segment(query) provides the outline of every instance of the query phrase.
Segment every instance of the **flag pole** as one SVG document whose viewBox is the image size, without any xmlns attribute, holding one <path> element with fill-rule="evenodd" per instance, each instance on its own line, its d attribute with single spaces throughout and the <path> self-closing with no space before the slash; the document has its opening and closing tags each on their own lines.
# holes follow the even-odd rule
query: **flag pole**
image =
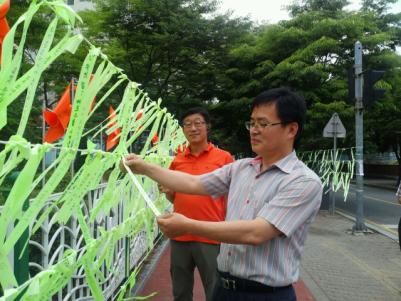
<svg viewBox="0 0 401 301">
<path fill-rule="evenodd" d="M 47 108 L 46 105 L 46 85 L 44 80 L 43 83 L 43 93 L 44 91 L 42 102 L 42 143 L 44 143 L 45 136 L 46 132 L 46 121 L 45 123 L 44 113 Z M 45 154 L 42 161 L 42 171 L 44 174 L 46 167 L 46 152 Z M 44 187 L 46 182 L 45 177 L 46 176 L 43 176 L 42 181 L 42 187 Z"/>
<path fill-rule="evenodd" d="M 74 83 L 75 85 L 73 76 L 71 79 L 70 92 L 70 98 L 71 106 L 73 106 L 73 104 L 75 96 Z M 74 170 L 75 156 L 72 162 L 70 168 L 71 180 L 72 180 L 74 176 Z"/>
</svg>

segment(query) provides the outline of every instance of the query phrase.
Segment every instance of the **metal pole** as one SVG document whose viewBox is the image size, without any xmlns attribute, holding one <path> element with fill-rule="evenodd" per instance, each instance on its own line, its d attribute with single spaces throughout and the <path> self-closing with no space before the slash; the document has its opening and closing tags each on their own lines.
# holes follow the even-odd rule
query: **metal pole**
<svg viewBox="0 0 401 301">
<path fill-rule="evenodd" d="M 363 201 L 363 178 L 364 174 L 363 163 L 363 97 L 363 85 L 362 52 L 362 45 L 358 40 L 355 44 L 355 63 L 354 67 L 355 81 L 355 117 L 356 151 L 356 186 L 357 184 L 356 193 L 357 208 L 356 211 L 356 222 L 353 228 L 353 232 L 357 231 L 359 232 L 368 230 L 364 222 Z"/>
<path fill-rule="evenodd" d="M 46 96 L 44 95 L 42 102 L 42 106 L 43 110 L 42 115 L 42 142 L 43 144 L 46 132 L 46 124 L 44 116 L 44 113 L 47 108 L 46 105 Z M 45 155 L 42 161 L 42 172 L 44 172 L 46 168 L 46 155 Z M 45 175 L 42 180 L 42 187 L 44 187 L 46 182 L 45 177 Z M 45 89 L 44 88 L 44 93 L 46 93 Z M 45 85 L 45 83 L 42 84 Z"/>
<path fill-rule="evenodd" d="M 337 117 L 336 115 L 334 119 L 334 124 L 333 129 L 334 127 L 333 140 L 333 172 L 335 172 L 336 164 L 336 158 L 337 138 L 337 126 L 338 122 Z M 332 183 L 331 192 L 331 205 L 329 209 L 329 213 L 332 215 L 334 215 L 335 211 L 335 197 L 336 199 L 334 188 L 334 183 Z"/>
<path fill-rule="evenodd" d="M 70 93 L 71 98 L 70 96 L 71 105 L 73 105 L 73 102 L 75 97 L 74 82 L 74 78 L 71 78 Z M 71 176 L 71 181 L 74 177 L 74 169 L 75 157 L 71 164 L 70 170 Z"/>
</svg>

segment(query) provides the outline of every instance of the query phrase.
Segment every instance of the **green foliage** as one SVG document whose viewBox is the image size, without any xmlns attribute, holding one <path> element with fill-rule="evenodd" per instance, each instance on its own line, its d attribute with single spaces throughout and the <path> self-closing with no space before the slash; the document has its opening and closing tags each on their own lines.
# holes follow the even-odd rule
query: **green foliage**
<svg viewBox="0 0 401 301">
<path fill-rule="evenodd" d="M 183 0 L 167 1 L 155 0 L 151 1 L 139 0 L 121 1 L 97 0 L 95 9 L 81 14 L 88 26 L 84 28 L 85 35 L 101 44 L 107 55 L 119 66 L 126 70 L 129 78 L 142 84 L 152 98 L 163 98 L 165 105 L 173 112 L 178 114 L 187 107 L 198 105 L 211 100 L 226 92 L 223 89 L 226 79 L 224 75 L 225 59 L 231 46 L 239 42 L 248 31 L 251 25 L 248 21 L 240 19 L 231 19 L 226 15 L 220 15 L 212 16 L 216 9 L 216 2 L 204 0 Z"/>
<path fill-rule="evenodd" d="M 212 111 L 215 122 L 212 136 L 216 143 L 235 153 L 250 154 L 248 133 L 242 128 L 242 123 L 249 118 L 249 104 L 254 96 L 267 89 L 282 86 L 289 86 L 302 93 L 305 97 L 310 111 L 302 146 L 309 149 L 329 145 L 332 141 L 320 137 L 323 127 L 335 110 L 342 118 L 349 135 L 342 143 L 345 148 L 355 145 L 351 134 L 354 126 L 353 117 L 348 115 L 353 109 L 354 103 L 348 103 L 347 70 L 353 66 L 354 43 L 359 40 L 364 46 L 363 69 L 388 70 L 382 83 L 389 88 L 386 98 L 386 104 L 390 101 L 398 104 L 394 86 L 397 78 L 393 70 L 401 66 L 401 57 L 394 51 L 401 43 L 401 14 L 388 13 L 388 8 L 397 0 L 364 0 L 360 11 L 346 11 L 347 0 L 304 0 L 295 2 L 287 8 L 294 18 L 271 25 L 266 24 L 256 27 L 247 20 L 216 13 L 217 1 L 209 0 L 129 0 L 125 1 L 95 0 L 96 10 L 79 13 L 86 23 L 81 30 L 94 44 L 99 45 L 115 64 L 125 70 L 130 79 L 140 83 L 153 99 L 161 98 L 170 111 L 178 117 L 186 108 L 194 106 L 207 106 Z M 51 107 L 58 98 L 71 78 L 77 76 L 86 49 L 82 45 L 74 56 L 66 55 L 54 64 L 45 74 L 42 85 L 46 104 Z M 388 143 L 379 143 L 369 120 L 379 114 L 390 113 L 374 106 L 366 110 L 365 146 L 372 151 L 392 146 Z M 36 49 L 48 19 L 34 19 L 35 26 L 28 42 L 28 48 Z M 31 117 L 33 126 L 28 129 L 27 135 L 35 136 L 37 141 L 41 139 L 40 126 L 41 99 L 37 100 L 35 109 L 38 116 Z M 26 9 L 30 1 L 14 0 L 9 19 L 11 24 L 16 21 L 16 16 Z M 19 119 L 22 99 L 15 102 L 11 111 L 9 124 L 15 126 Z M 107 117 L 107 107 L 101 107 L 94 117 L 91 126 Z M 122 91 L 117 89 L 114 99 L 121 99 Z M 26 68 L 31 64 L 27 51 Z M 56 92 L 56 97 L 52 96 L 51 91 Z"/>
<path fill-rule="evenodd" d="M 304 149 L 313 149 L 331 146 L 332 140 L 322 137 L 323 128 L 335 111 L 339 114 L 347 130 L 348 135 L 346 139 L 341 139 L 340 146 L 351 148 L 354 144 L 353 131 L 354 127 L 353 108 L 354 104 L 347 104 L 348 89 L 346 71 L 353 66 L 354 43 L 358 40 L 362 42 L 364 49 L 364 69 L 393 70 L 401 66 L 400 56 L 394 52 L 395 46 L 400 44 L 401 15 L 385 14 L 385 10 L 375 6 L 384 7 L 394 1 L 369 1 L 361 11 L 354 12 L 344 11 L 347 1 L 324 1 L 306 0 L 288 7 L 294 19 L 281 22 L 277 25 L 264 25 L 254 32 L 251 44 L 235 46 L 230 52 L 230 62 L 226 74 L 231 80 L 231 84 L 228 88 L 231 97 L 223 100 L 235 103 L 236 99 L 251 98 L 264 90 L 281 86 L 289 86 L 302 93 L 306 99 L 309 111 L 302 147 Z M 228 124 L 231 116 L 228 110 L 224 115 Z M 371 143 L 367 143 L 369 149 L 374 150 L 375 139 Z M 369 108 L 365 118 L 369 120 L 370 112 L 374 108 Z M 243 136 L 239 133 L 234 140 L 239 141 Z M 368 140 L 370 130 L 368 126 L 366 130 Z M 224 129 L 229 137 L 231 129 Z M 389 74 L 385 80 L 390 80 Z M 250 152 L 248 147 L 245 151 Z"/>
</svg>

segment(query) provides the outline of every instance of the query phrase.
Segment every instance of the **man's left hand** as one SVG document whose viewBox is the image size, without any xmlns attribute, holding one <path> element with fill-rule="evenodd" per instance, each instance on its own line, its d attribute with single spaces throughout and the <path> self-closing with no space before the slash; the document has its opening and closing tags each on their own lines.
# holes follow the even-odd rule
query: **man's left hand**
<svg viewBox="0 0 401 301">
<path fill-rule="evenodd" d="M 172 238 L 183 235 L 188 233 L 187 228 L 191 220 L 183 215 L 176 213 L 168 213 L 170 214 L 165 214 L 157 217 L 157 222 L 161 230 L 167 237 Z"/>
</svg>

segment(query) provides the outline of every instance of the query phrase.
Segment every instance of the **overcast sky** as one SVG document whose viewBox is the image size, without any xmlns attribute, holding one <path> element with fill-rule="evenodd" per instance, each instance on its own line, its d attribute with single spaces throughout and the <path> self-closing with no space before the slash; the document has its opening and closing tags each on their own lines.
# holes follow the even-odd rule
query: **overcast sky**
<svg viewBox="0 0 401 301">
<path fill-rule="evenodd" d="M 253 21 L 259 22 L 266 21 L 270 23 L 276 23 L 281 20 L 290 19 L 284 7 L 290 4 L 294 1 L 292 0 L 275 0 L 271 1 L 267 0 L 220 0 L 221 3 L 220 8 L 220 12 L 224 12 L 228 10 L 234 10 L 234 16 L 250 16 Z M 353 0 L 349 2 L 353 3 L 347 7 L 347 9 L 354 10 L 359 8 L 359 0 Z M 401 1 L 397 1 L 399 2 L 395 4 L 394 3 L 392 11 L 395 12 L 401 12 Z"/>
</svg>

